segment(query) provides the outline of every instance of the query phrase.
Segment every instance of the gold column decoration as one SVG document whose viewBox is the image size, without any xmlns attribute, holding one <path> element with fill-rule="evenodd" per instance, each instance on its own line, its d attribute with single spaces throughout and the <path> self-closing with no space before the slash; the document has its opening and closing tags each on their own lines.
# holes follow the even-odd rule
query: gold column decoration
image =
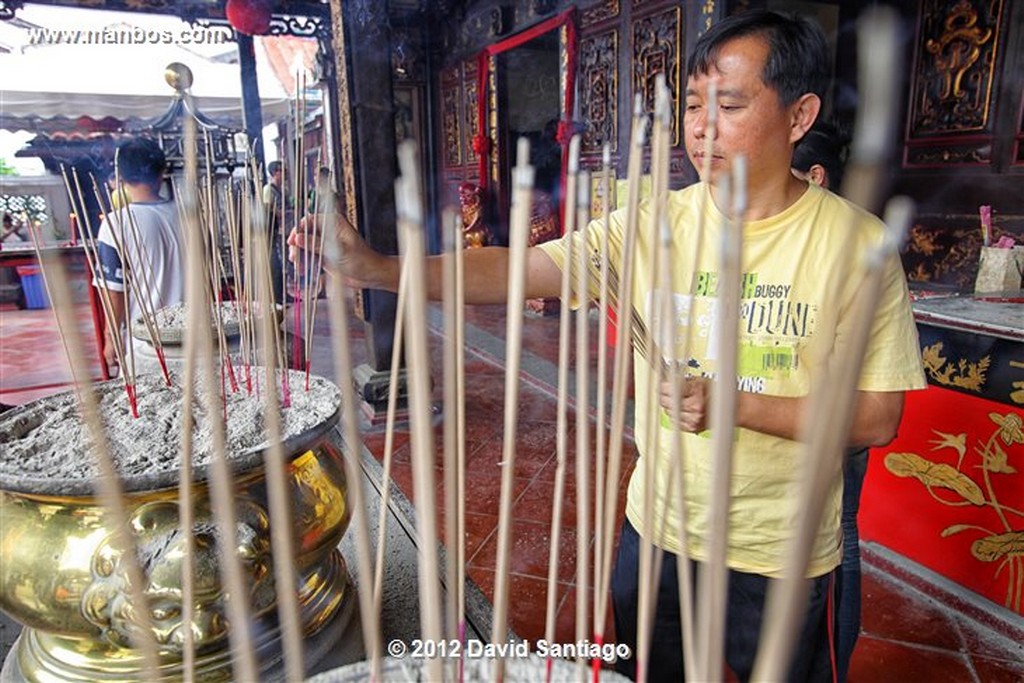
<svg viewBox="0 0 1024 683">
<path fill-rule="evenodd" d="M 699 27 L 698 35 L 701 35 L 708 30 L 709 30 L 713 22 L 715 13 L 715 0 L 704 0 L 701 6 L 701 10 L 700 15 L 701 19 L 701 23 Z"/>
<path fill-rule="evenodd" d="M 478 164 L 479 159 L 472 142 L 479 132 L 479 124 L 477 112 L 479 92 L 477 72 L 478 68 L 476 60 L 470 59 L 463 62 L 462 86 L 464 93 L 462 103 L 463 107 L 459 113 L 461 120 L 465 122 L 465 144 L 466 154 L 465 163 L 475 168 Z"/>
<path fill-rule="evenodd" d="M 487 76 L 488 82 L 488 110 L 487 115 L 488 129 L 487 133 L 494 145 L 494 150 L 490 155 L 490 187 L 498 187 L 500 180 L 499 153 L 511 154 L 511 150 L 498 151 L 496 142 L 499 140 L 498 121 L 497 74 L 497 59 L 488 59 L 488 72 Z"/>
<path fill-rule="evenodd" d="M 458 65 L 443 70 L 440 75 L 441 87 L 441 113 L 444 144 L 443 159 L 445 168 L 458 167 L 462 162 L 462 127 L 463 111 L 462 84 Z"/>
<path fill-rule="evenodd" d="M 332 34 L 331 45 L 334 57 L 337 88 L 338 124 L 339 138 L 337 142 L 339 149 L 339 163 L 341 171 L 341 190 L 344 194 L 346 216 L 350 223 L 358 230 L 358 220 L 357 201 L 352 134 L 351 105 L 348 78 L 346 43 L 342 3 L 341 0 L 330 0 L 330 7 Z"/>
</svg>

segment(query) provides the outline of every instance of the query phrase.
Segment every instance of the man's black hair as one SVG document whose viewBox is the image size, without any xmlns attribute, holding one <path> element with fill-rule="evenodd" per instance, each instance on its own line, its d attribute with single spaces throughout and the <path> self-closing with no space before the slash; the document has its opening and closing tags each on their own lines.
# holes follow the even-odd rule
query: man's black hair
<svg viewBox="0 0 1024 683">
<path fill-rule="evenodd" d="M 267 172 L 269 176 L 273 176 L 279 170 L 280 170 L 282 165 L 280 161 L 276 160 L 270 162 L 267 167 Z"/>
<path fill-rule="evenodd" d="M 819 164 L 825 169 L 828 180 L 828 189 L 838 192 L 841 185 L 848 150 L 846 137 L 837 127 L 826 121 L 818 120 L 796 144 L 791 163 L 792 168 L 806 174 L 814 164 Z"/>
<path fill-rule="evenodd" d="M 167 165 L 165 155 L 157 142 L 150 138 L 139 137 L 128 140 L 118 145 L 116 159 L 118 172 L 122 181 L 133 184 L 143 183 L 151 185 L 160 183 Z"/>
<path fill-rule="evenodd" d="M 750 36 L 759 36 L 767 42 L 769 51 L 762 76 L 763 82 L 778 93 L 783 105 L 790 105 L 806 93 L 817 94 L 824 102 L 830 76 L 827 42 L 821 27 L 816 23 L 803 17 L 789 16 L 766 10 L 750 10 L 720 20 L 698 39 L 687 65 L 687 77 L 706 74 L 714 67 L 724 44 L 735 39 Z"/>
</svg>

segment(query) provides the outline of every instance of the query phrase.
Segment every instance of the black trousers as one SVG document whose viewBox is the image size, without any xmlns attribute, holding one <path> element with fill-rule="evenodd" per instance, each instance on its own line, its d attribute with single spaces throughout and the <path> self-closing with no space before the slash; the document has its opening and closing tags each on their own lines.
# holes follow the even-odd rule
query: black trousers
<svg viewBox="0 0 1024 683">
<path fill-rule="evenodd" d="M 769 579 L 765 576 L 729 570 L 725 642 L 726 661 L 739 680 L 744 683 L 750 679 L 756 655 Z M 833 680 L 833 645 L 830 630 L 830 594 L 833 589 L 833 572 L 812 580 L 804 625 L 787 679 L 794 683 L 827 683 Z M 648 681 L 678 682 L 684 680 L 676 555 L 666 552 L 662 564 L 647 676 Z M 626 643 L 635 654 L 637 638 L 638 573 L 640 537 L 628 520 L 624 520 L 611 584 L 617 644 Z M 636 659 L 618 660 L 616 667 L 620 673 L 635 679 Z M 696 577 L 698 562 L 691 561 L 691 575 Z"/>
</svg>

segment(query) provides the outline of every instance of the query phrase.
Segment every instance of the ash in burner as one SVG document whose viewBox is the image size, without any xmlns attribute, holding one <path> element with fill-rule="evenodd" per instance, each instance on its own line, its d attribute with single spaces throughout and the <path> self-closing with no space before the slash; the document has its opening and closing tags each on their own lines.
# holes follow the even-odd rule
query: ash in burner
<svg viewBox="0 0 1024 683">
<path fill-rule="evenodd" d="M 188 323 L 188 314 L 185 302 L 174 305 L 162 308 L 156 311 L 155 317 L 157 325 L 162 329 L 166 328 L 178 330 L 184 329 Z M 225 301 L 218 305 L 210 304 L 210 317 L 219 318 L 223 324 L 231 324 L 235 325 L 239 324 L 238 306 L 237 302 Z"/>
<path fill-rule="evenodd" d="M 154 316 L 160 339 L 162 343 L 171 345 L 182 344 L 189 322 L 189 315 L 185 302 L 158 309 Z M 223 301 L 218 304 L 210 303 L 210 319 L 220 321 L 225 333 L 229 338 L 238 336 L 241 325 L 239 303 L 235 301 Z M 150 341 L 150 335 L 141 317 L 134 320 L 132 324 L 132 336 L 139 340 Z M 279 326 L 284 313 L 281 309 L 275 308 L 275 318 Z M 258 304 L 253 304 L 256 319 L 260 318 L 260 309 Z"/>
<path fill-rule="evenodd" d="M 0 488 L 33 493 L 66 494 L 89 493 L 96 471 L 90 432 L 81 419 L 75 392 L 67 392 L 35 401 L 0 415 Z M 176 485 L 182 429 L 182 394 L 180 375 L 172 374 L 173 386 L 167 387 L 158 373 L 137 376 L 138 419 L 132 417 L 122 381 L 114 380 L 95 385 L 109 446 L 127 490 L 153 488 L 156 482 L 165 480 L 165 487 Z M 252 368 L 254 392 L 248 393 L 241 378 L 238 392 L 226 388 L 228 420 L 225 435 L 228 458 L 238 465 L 251 459 L 268 445 L 264 422 L 266 388 L 263 368 Z M 289 371 L 291 406 L 281 409 L 283 440 L 289 441 L 319 427 L 328 427 L 337 421 L 341 391 L 326 379 L 311 375 L 309 391 L 305 391 L 305 373 Z M 193 464 L 197 472 L 212 460 L 213 440 L 205 404 L 205 390 L 201 383 L 196 386 L 193 408 Z M 222 405 L 218 402 L 216 419 L 222 419 Z"/>
</svg>

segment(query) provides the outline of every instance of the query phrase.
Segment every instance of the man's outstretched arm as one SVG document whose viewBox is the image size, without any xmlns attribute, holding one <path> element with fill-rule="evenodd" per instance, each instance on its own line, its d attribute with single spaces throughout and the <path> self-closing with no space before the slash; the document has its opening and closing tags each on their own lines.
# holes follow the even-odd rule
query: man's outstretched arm
<svg viewBox="0 0 1024 683">
<path fill-rule="evenodd" d="M 368 245 L 345 218 L 339 215 L 337 219 L 337 233 L 342 255 L 333 266 L 328 266 L 332 271 L 343 276 L 350 285 L 363 288 L 398 291 L 401 263 L 400 257 L 381 254 Z M 510 252 L 506 247 L 485 247 L 465 250 L 464 285 L 466 303 L 472 304 L 506 303 Z M 526 298 L 553 297 L 560 294 L 561 271 L 552 259 L 540 248 L 528 248 L 526 255 Z M 429 299 L 440 300 L 442 293 L 443 256 L 432 256 L 427 259 L 427 295 Z M 304 248 L 304 234 L 294 228 L 287 242 L 295 248 Z"/>
</svg>

